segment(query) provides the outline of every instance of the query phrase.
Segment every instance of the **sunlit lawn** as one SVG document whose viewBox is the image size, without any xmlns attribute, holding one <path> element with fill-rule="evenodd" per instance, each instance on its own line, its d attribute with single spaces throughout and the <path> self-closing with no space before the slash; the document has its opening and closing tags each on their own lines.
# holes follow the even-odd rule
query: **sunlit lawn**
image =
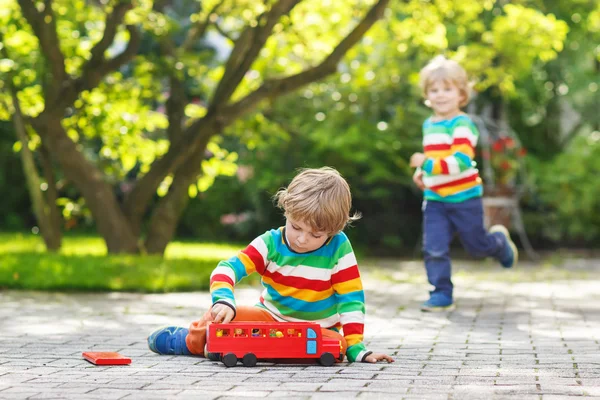
<svg viewBox="0 0 600 400">
<path fill-rule="evenodd" d="M 0 233 L 0 288 L 44 290 L 115 291 L 161 292 L 208 290 L 210 273 L 221 259 L 227 259 L 238 252 L 244 245 L 185 242 L 174 242 L 169 245 L 164 258 L 155 256 L 108 255 L 102 238 L 91 236 L 71 236 L 64 239 L 62 251 L 58 254 L 46 253 L 41 237 L 29 234 Z M 453 276 L 458 280 L 478 280 L 524 282 L 539 282 L 549 280 L 587 279 L 600 276 L 600 267 L 585 267 L 575 259 L 564 259 L 558 254 L 535 263 L 524 261 L 515 269 L 504 270 L 491 260 L 453 259 Z M 362 272 L 378 279 L 427 284 L 422 259 L 375 259 L 358 256 Z M 255 274 L 241 283 L 257 284 L 259 276 Z"/>
<path fill-rule="evenodd" d="M 107 255 L 105 243 L 101 238 L 88 236 L 65 237 L 63 247 L 59 254 L 46 253 L 41 237 L 32 235 L 0 233 L 0 288 L 11 288 L 43 290 L 70 290 L 103 291 L 109 290 L 155 292 L 187 291 L 208 289 L 210 274 L 220 259 L 228 259 L 238 251 L 240 246 L 223 244 L 175 242 L 168 246 L 165 258 L 155 256 Z"/>
</svg>

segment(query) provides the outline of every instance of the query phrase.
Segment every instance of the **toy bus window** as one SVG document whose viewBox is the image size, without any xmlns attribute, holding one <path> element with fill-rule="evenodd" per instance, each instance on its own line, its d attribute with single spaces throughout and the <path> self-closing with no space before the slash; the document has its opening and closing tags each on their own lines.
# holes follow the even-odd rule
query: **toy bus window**
<svg viewBox="0 0 600 400">
<path fill-rule="evenodd" d="M 261 330 L 262 329 L 257 328 L 253 328 L 251 332 L 251 336 L 254 337 L 259 337 L 263 336 Z"/>
<path fill-rule="evenodd" d="M 315 332 L 312 328 L 308 328 L 307 331 L 307 338 L 314 339 L 318 338 Z"/>
<path fill-rule="evenodd" d="M 272 337 L 276 337 L 280 338 L 284 336 L 282 332 L 280 330 L 273 328 L 272 327 L 269 331 L 269 336 Z"/>
<path fill-rule="evenodd" d="M 228 329 L 217 329 L 216 332 L 216 337 L 229 337 L 230 335 L 230 330 Z"/>
<path fill-rule="evenodd" d="M 290 328 L 286 330 L 287 336 L 288 337 L 301 337 L 301 332 L 295 329 L 291 328 Z"/>
<path fill-rule="evenodd" d="M 239 328 L 235 328 L 234 331 L 234 337 L 247 337 L 247 330 L 245 329 Z"/>
</svg>

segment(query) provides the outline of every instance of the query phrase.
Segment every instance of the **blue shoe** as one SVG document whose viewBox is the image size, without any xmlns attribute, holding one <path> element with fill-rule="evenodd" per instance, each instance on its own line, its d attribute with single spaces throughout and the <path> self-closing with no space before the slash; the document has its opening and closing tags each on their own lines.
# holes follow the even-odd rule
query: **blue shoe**
<svg viewBox="0 0 600 400">
<path fill-rule="evenodd" d="M 168 355 L 191 355 L 186 345 L 186 337 L 188 333 L 188 329 L 180 327 L 172 327 L 165 327 L 157 330 L 148 336 L 148 345 L 151 351 L 159 354 Z"/>
<path fill-rule="evenodd" d="M 489 230 L 490 233 L 499 233 L 505 236 L 507 246 L 508 244 L 506 254 L 503 258 L 499 260 L 501 264 L 504 268 L 511 268 L 517 264 L 518 260 L 518 250 L 515 244 L 512 240 L 508 231 L 507 228 L 502 225 L 493 225 Z"/>
<path fill-rule="evenodd" d="M 423 303 L 420 307 L 421 311 L 430 312 L 435 312 L 450 311 L 455 309 L 452 298 L 440 293 L 432 293 L 429 300 Z"/>
</svg>

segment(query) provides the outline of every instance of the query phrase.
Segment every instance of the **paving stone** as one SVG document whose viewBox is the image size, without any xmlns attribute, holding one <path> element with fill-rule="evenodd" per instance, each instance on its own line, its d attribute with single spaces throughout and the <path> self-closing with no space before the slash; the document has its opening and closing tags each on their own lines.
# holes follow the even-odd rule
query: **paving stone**
<svg viewBox="0 0 600 400">
<path fill-rule="evenodd" d="M 464 275 L 456 275 L 456 311 L 440 313 L 421 313 L 417 306 L 426 296 L 424 276 L 417 283 L 395 282 L 382 279 L 366 270 L 363 274 L 368 308 L 365 335 L 369 349 L 394 355 L 395 363 L 362 364 L 345 362 L 328 368 L 312 365 L 260 363 L 254 368 L 228 368 L 200 357 L 160 356 L 147 350 L 146 335 L 163 324 L 188 326 L 211 303 L 208 293 L 137 294 L 131 293 L 107 293 L 73 294 L 0 290 L 0 399 L 199 399 L 281 398 L 292 399 L 439 399 L 550 400 L 600 397 L 600 270 L 594 270 L 587 281 L 512 282 L 500 280 L 475 281 Z M 94 366 L 81 358 L 81 351 L 120 351 L 133 359 L 132 365 L 117 367 Z M 236 289 L 239 304 L 251 304 L 257 300 L 257 288 Z"/>
</svg>

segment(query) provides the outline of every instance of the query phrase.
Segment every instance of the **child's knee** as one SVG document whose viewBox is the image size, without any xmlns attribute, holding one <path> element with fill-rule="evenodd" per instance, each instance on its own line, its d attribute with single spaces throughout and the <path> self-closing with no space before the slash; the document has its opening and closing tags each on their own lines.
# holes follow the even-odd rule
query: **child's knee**
<svg viewBox="0 0 600 400">
<path fill-rule="evenodd" d="M 444 259 L 449 258 L 449 250 L 447 249 L 431 249 L 425 248 L 423 251 L 424 256 L 425 260 L 427 260 Z"/>
</svg>

